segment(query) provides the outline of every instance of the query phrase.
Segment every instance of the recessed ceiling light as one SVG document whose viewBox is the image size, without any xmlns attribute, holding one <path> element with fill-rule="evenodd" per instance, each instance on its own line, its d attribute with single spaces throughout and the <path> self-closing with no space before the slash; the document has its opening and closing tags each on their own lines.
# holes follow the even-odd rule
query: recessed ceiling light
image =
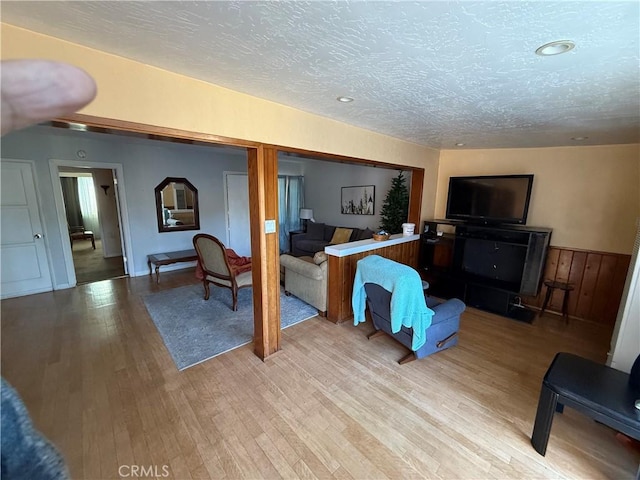
<svg viewBox="0 0 640 480">
<path fill-rule="evenodd" d="M 576 137 L 572 137 L 571 139 L 575 141 L 583 141 L 589 138 L 590 137 L 584 136 L 580 136 Z"/>
<path fill-rule="evenodd" d="M 337 96 L 337 101 L 344 103 L 349 103 L 354 101 L 355 100 L 351 97 L 343 96 L 339 96 L 338 98 Z"/>
<path fill-rule="evenodd" d="M 459 142 L 460 143 L 456 143 L 455 146 L 460 147 L 465 145 L 465 143 Z"/>
<path fill-rule="evenodd" d="M 535 54 L 542 56 L 551 56 L 560 54 L 568 52 L 575 48 L 575 42 L 568 40 L 557 41 L 551 42 L 541 46 L 535 50 Z"/>
</svg>

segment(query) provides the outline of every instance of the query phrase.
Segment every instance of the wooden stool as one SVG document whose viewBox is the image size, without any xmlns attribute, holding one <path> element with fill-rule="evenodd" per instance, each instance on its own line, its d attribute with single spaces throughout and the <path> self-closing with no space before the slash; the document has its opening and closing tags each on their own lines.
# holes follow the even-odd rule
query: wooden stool
<svg viewBox="0 0 640 480">
<path fill-rule="evenodd" d="M 552 294 L 556 288 L 564 291 L 564 295 L 562 307 L 562 316 L 564 317 L 567 324 L 569 320 L 568 315 L 568 305 L 569 293 L 574 289 L 574 285 L 572 283 L 550 280 L 545 280 L 544 284 L 547 288 L 545 297 L 542 308 L 539 315 L 541 316 L 544 312 L 547 306 Z"/>
</svg>

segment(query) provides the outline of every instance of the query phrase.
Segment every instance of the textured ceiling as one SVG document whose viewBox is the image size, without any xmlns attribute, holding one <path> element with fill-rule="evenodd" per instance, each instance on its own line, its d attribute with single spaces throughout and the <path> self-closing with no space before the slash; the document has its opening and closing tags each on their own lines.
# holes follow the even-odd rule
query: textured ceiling
<svg viewBox="0 0 640 480">
<path fill-rule="evenodd" d="M 387 135 L 436 148 L 455 148 L 455 143 L 464 142 L 464 148 L 486 148 L 629 143 L 640 143 L 640 15 L 638 2 L 520 2 L 217 2 L 0 2 L 3 22 L 88 46 Z M 535 48 L 553 40 L 574 40 L 577 48 L 561 56 L 541 57 L 534 54 Z M 356 99 L 348 105 L 335 101 L 342 94 Z M 579 143 L 570 138 L 590 137 Z"/>
</svg>

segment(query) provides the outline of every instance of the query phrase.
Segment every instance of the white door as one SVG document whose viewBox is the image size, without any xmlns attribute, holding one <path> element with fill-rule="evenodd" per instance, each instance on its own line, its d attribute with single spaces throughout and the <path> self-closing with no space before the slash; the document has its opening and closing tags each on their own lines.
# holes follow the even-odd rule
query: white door
<svg viewBox="0 0 640 480">
<path fill-rule="evenodd" d="M 30 163 L 1 160 L 0 211 L 1 228 L 0 232 L 1 297 L 5 298 L 31 294 L 52 290 L 52 282 L 45 245 L 32 168 Z"/>
<path fill-rule="evenodd" d="M 233 249 L 238 255 L 245 256 L 251 256 L 251 245 L 250 230 L 249 209 L 248 174 L 238 174 L 226 173 L 226 180 L 227 229 L 227 247 Z"/>
</svg>

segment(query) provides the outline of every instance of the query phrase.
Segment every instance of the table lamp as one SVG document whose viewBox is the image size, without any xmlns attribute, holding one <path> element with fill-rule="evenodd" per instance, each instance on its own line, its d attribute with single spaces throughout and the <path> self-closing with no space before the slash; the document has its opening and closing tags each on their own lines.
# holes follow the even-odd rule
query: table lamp
<svg viewBox="0 0 640 480">
<path fill-rule="evenodd" d="M 314 218 L 313 217 L 313 210 L 311 209 L 302 208 L 301 210 L 300 208 L 300 219 L 303 220 L 303 228 L 306 233 L 307 228 L 307 224 L 308 220 L 315 222 Z"/>
</svg>

